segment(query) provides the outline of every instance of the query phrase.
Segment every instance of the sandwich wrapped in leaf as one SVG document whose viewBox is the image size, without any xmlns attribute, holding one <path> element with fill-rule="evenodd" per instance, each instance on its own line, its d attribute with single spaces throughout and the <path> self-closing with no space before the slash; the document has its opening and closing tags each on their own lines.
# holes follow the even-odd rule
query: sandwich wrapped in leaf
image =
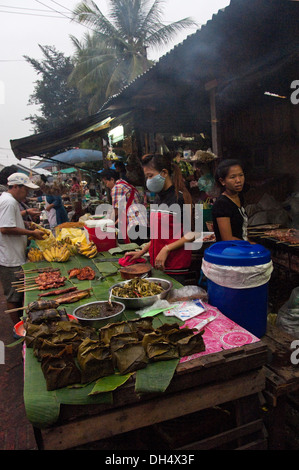
<svg viewBox="0 0 299 470">
<path fill-rule="evenodd" d="M 113 359 L 120 374 L 125 374 L 136 371 L 140 369 L 145 368 L 148 362 L 148 358 L 147 357 L 143 346 L 141 342 L 129 342 L 122 347 L 118 349 L 113 352 Z"/>
<path fill-rule="evenodd" d="M 76 383 L 80 383 L 81 375 L 79 370 L 75 363 L 74 359 L 71 355 L 67 355 L 63 350 L 59 354 L 52 356 L 44 356 L 41 361 L 41 366 L 46 382 L 47 390 L 50 391 L 65 387 Z"/>
<path fill-rule="evenodd" d="M 81 370 L 81 383 L 86 383 L 91 382 L 102 377 L 110 375 L 114 373 L 114 368 L 110 351 L 109 347 L 98 341 L 87 338 L 80 344 L 78 349 L 77 360 Z"/>
</svg>

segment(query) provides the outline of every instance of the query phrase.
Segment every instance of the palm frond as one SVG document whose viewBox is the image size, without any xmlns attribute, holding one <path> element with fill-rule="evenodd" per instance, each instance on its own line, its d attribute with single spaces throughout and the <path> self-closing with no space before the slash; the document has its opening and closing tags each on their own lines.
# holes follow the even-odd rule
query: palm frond
<svg viewBox="0 0 299 470">
<path fill-rule="evenodd" d="M 177 33 L 186 29 L 194 27 L 194 28 L 198 26 L 196 22 L 191 18 L 185 18 L 185 19 L 174 22 L 168 25 L 162 25 L 164 24 L 156 25 L 157 29 L 153 28 L 149 33 L 145 41 L 148 47 L 157 47 L 165 45 L 172 41 Z"/>
</svg>

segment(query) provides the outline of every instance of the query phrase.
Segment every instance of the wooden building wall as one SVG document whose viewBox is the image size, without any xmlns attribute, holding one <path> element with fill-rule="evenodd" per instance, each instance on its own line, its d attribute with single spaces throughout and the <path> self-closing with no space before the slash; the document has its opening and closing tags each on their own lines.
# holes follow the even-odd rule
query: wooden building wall
<svg viewBox="0 0 299 470">
<path fill-rule="evenodd" d="M 283 177 L 286 182 L 286 192 L 292 192 L 299 191 L 299 105 L 292 104 L 290 100 L 264 96 L 260 103 L 252 102 L 241 108 L 228 111 L 227 109 L 222 110 L 220 122 L 221 134 L 221 143 L 224 158 L 240 158 L 244 162 L 248 176 L 253 179 L 266 179 L 278 177 Z"/>
</svg>

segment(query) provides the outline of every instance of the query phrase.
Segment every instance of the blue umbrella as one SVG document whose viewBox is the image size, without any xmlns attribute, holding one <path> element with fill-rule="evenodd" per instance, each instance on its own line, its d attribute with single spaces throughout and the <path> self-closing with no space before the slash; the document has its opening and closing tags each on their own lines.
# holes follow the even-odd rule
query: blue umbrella
<svg viewBox="0 0 299 470">
<path fill-rule="evenodd" d="M 50 160 L 54 159 L 53 160 L 53 165 L 57 162 L 61 163 L 72 164 L 87 162 L 94 162 L 99 161 L 103 159 L 103 154 L 101 151 L 86 149 L 72 149 L 56 155 L 51 159 L 47 161 L 43 161 L 37 164 L 34 168 L 44 168 L 49 166 Z"/>
</svg>

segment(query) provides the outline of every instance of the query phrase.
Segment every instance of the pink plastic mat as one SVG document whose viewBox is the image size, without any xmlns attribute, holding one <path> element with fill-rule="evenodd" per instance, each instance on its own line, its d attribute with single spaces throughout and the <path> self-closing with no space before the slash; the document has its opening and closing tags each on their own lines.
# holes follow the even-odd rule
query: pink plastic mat
<svg viewBox="0 0 299 470">
<path fill-rule="evenodd" d="M 219 352 L 222 350 L 231 349 L 260 341 L 261 340 L 225 316 L 215 307 L 209 306 L 211 305 L 205 303 L 206 311 L 198 316 L 186 321 L 184 324 L 190 328 L 194 328 L 198 324 L 208 317 L 213 316 L 217 317 L 212 322 L 205 326 L 204 330 L 203 339 L 206 347 L 205 351 L 191 356 L 183 357 L 179 362 L 185 362 L 209 354 Z"/>
</svg>

